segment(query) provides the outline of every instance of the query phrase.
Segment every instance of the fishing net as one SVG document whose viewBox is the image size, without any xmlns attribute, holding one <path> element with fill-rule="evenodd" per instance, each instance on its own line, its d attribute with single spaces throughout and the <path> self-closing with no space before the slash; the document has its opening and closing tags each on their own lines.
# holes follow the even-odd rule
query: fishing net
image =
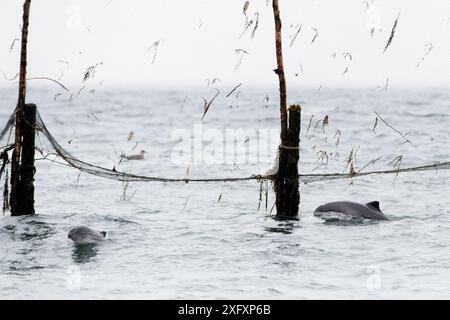
<svg viewBox="0 0 450 320">
<path fill-rule="evenodd" d="M 79 159 L 63 148 L 51 134 L 37 110 L 36 121 L 36 131 L 44 136 L 50 144 L 52 153 L 60 157 L 65 162 L 58 162 L 56 163 L 64 164 L 77 169 L 82 172 L 103 178 L 125 182 L 182 182 L 186 183 L 191 182 L 235 182 L 253 180 L 261 181 L 264 180 L 272 180 L 277 172 L 270 172 L 270 174 L 256 175 L 258 174 L 245 177 L 228 177 L 206 178 L 169 178 L 157 176 L 146 176 L 127 173 L 118 171 L 114 168 L 110 169 L 88 163 Z M 399 175 L 397 174 L 408 172 L 433 171 L 450 169 L 450 162 L 442 162 L 427 165 L 403 168 L 398 168 L 390 170 L 358 172 L 319 174 L 299 174 L 300 181 L 306 184 L 309 183 L 326 181 L 340 179 L 346 179 L 371 175 L 390 174 Z M 10 139 L 14 121 L 14 114 L 12 114 L 0 135 L 0 145 L 5 139 L 7 144 L 0 148 L 3 153 L 11 148 Z M 5 165 L 3 164 L 0 175 L 4 172 Z M 7 155 L 4 158 L 4 164 L 7 162 Z"/>
</svg>

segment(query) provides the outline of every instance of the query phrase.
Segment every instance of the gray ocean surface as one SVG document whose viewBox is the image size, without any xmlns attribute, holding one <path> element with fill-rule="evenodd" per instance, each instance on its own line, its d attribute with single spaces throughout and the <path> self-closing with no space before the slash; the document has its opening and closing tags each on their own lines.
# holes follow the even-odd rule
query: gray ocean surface
<svg viewBox="0 0 450 320">
<path fill-rule="evenodd" d="M 185 183 L 139 182 L 127 184 L 93 176 L 50 161 L 57 158 L 51 155 L 36 164 L 36 216 L 15 218 L 6 213 L 0 217 L 0 298 L 7 299 L 347 299 L 413 298 L 448 299 L 450 284 L 450 170 L 382 175 L 302 184 L 299 220 L 278 222 L 270 213 L 275 197 L 269 183 L 267 204 L 265 186 L 256 181 L 225 183 Z M 248 88 L 244 85 L 225 98 L 232 87 L 223 88 L 201 123 L 204 104 L 202 98 L 211 99 L 216 92 L 210 88 L 183 88 L 171 90 L 156 88 L 122 89 L 102 87 L 70 96 L 53 88 L 29 87 L 27 101 L 35 103 L 49 130 L 63 147 L 81 160 L 97 165 L 142 175 L 178 178 L 237 177 L 262 174 L 272 167 L 278 144 L 279 111 L 277 91 L 269 88 Z M 450 161 L 450 90 L 446 89 L 389 88 L 343 89 L 319 88 L 294 88 L 289 93 L 289 102 L 302 104 L 301 160 L 300 173 L 349 172 L 348 159 L 351 153 L 355 171 L 382 170 Z M 330 223 L 313 216 L 314 209 L 324 203 L 339 200 L 363 202 L 378 200 L 389 221 L 352 224 Z M 108 232 L 107 240 L 94 247 L 76 247 L 67 236 L 70 227 L 80 224 Z M 16 103 L 17 90 L 4 88 L 0 90 L 0 123 L 5 124 Z M 135 154 L 142 149 L 147 152 L 143 161 L 120 161 L 120 153 Z M 38 148 L 50 150 L 48 142 L 39 134 Z M 205 142 L 200 144 L 206 151 L 197 152 L 200 128 Z M 382 116 L 397 132 L 376 118 L 375 112 Z M 232 149 L 220 147 L 231 141 Z M 328 125 L 322 121 L 328 114 Z M 214 156 L 207 151 L 217 150 Z"/>
</svg>

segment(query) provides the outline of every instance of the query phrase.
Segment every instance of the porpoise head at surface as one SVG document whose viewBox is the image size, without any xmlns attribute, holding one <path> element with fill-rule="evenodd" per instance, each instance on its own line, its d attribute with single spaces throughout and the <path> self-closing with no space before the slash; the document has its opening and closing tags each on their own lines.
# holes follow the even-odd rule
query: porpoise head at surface
<svg viewBox="0 0 450 320">
<path fill-rule="evenodd" d="M 107 233 L 104 231 L 97 231 L 84 226 L 78 226 L 71 229 L 68 234 L 68 238 L 72 240 L 77 244 L 82 244 L 80 245 L 89 244 L 95 244 L 104 240 L 106 236 Z"/>
<path fill-rule="evenodd" d="M 381 212 L 378 201 L 374 201 L 364 204 L 357 203 L 348 201 L 340 201 L 336 202 L 331 202 L 320 206 L 315 209 L 314 214 L 316 216 L 323 216 L 324 213 L 338 213 L 349 217 L 365 219 L 380 220 L 388 220 L 386 216 Z"/>
</svg>

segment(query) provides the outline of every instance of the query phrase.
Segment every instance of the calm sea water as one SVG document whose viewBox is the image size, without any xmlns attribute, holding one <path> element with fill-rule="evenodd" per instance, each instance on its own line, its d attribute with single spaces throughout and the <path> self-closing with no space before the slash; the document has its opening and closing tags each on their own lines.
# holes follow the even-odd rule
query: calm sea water
<svg viewBox="0 0 450 320">
<path fill-rule="evenodd" d="M 448 170 L 386 175 L 302 184 L 300 215 L 297 221 L 276 221 L 270 213 L 274 198 L 270 184 L 266 203 L 264 185 L 260 204 L 260 184 L 255 181 L 232 183 L 124 183 L 88 175 L 46 160 L 37 161 L 36 187 L 36 216 L 13 218 L 7 213 L 0 217 L 0 296 L 6 299 L 97 298 L 144 299 L 203 298 L 267 299 L 340 298 L 358 299 L 399 298 L 449 298 L 450 278 L 450 187 Z M 151 88 L 134 90 L 99 88 L 92 94 L 86 91 L 68 101 L 68 95 L 55 96 L 58 91 L 30 87 L 28 101 L 36 103 L 49 129 L 62 146 L 82 160 L 98 165 L 143 175 L 173 177 L 237 177 L 263 173 L 270 168 L 277 146 L 278 111 L 276 90 L 243 87 L 226 98 L 225 94 L 233 88 L 222 88 L 222 94 L 214 101 L 200 126 L 204 103 L 201 97 L 211 98 L 216 92 L 207 88 L 168 90 Z M 302 103 L 301 173 L 348 172 L 347 161 L 353 148 L 353 169 L 376 170 L 391 169 L 400 163 L 400 168 L 450 160 L 450 92 L 443 89 L 314 89 L 291 89 L 290 102 Z M 382 210 L 391 220 L 351 225 L 327 223 L 311 214 L 318 205 L 334 200 L 379 201 Z M 80 224 L 108 232 L 107 240 L 93 248 L 77 248 L 67 237 L 68 229 Z M 0 89 L 0 120 L 5 123 L 15 103 L 16 90 Z M 145 160 L 119 163 L 120 153 L 134 154 L 142 149 L 147 150 Z M 376 112 L 406 137 L 411 143 L 381 121 L 375 124 Z M 41 136 L 37 145 L 46 151 L 51 147 Z M 329 117 L 328 126 L 318 121 Z M 206 151 L 198 151 L 198 140 Z"/>
</svg>

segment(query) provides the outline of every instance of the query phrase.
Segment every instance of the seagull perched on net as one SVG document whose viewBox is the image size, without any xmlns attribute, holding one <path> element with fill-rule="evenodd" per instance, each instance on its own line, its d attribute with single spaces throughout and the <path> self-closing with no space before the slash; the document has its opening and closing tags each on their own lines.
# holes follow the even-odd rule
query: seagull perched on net
<svg viewBox="0 0 450 320">
<path fill-rule="evenodd" d="M 125 157 L 126 160 L 142 160 L 144 159 L 144 155 L 146 152 L 145 150 L 141 150 L 139 154 L 132 155 L 126 156 Z"/>
</svg>

